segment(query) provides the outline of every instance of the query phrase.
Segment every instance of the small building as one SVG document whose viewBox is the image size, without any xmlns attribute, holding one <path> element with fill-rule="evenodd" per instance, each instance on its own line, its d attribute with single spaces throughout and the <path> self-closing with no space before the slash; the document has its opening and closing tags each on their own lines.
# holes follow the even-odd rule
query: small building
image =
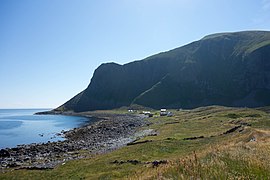
<svg viewBox="0 0 270 180">
<path fill-rule="evenodd" d="M 167 114 L 167 110 L 165 109 L 161 109 L 160 112 L 160 116 L 166 116 Z"/>
<path fill-rule="evenodd" d="M 143 114 L 148 116 L 149 117 L 153 117 L 153 114 L 149 111 L 143 111 Z"/>
<path fill-rule="evenodd" d="M 152 112 L 148 111 L 143 111 L 144 116 L 145 115 L 148 115 Z"/>
</svg>

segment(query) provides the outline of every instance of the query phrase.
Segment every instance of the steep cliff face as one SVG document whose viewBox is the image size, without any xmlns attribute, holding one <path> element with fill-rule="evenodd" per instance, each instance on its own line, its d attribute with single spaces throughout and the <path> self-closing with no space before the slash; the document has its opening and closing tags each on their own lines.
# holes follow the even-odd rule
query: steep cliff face
<svg viewBox="0 0 270 180">
<path fill-rule="evenodd" d="M 167 64 L 165 61 L 156 59 L 156 62 L 153 64 L 147 61 L 143 62 L 137 61 L 127 64 L 123 65 L 119 65 L 114 63 L 103 64 L 96 69 L 89 85 L 86 89 L 82 92 L 57 109 L 71 110 L 78 111 L 84 111 L 98 109 L 110 109 L 123 106 L 127 106 L 140 94 L 150 88 L 160 80 L 167 72 L 166 68 Z"/>
<path fill-rule="evenodd" d="M 169 108 L 191 108 L 206 105 L 217 104 L 231 106 L 248 106 L 252 107 L 257 106 L 270 105 L 270 32 L 260 31 L 246 31 L 248 32 L 226 33 L 216 34 L 207 36 L 200 40 L 179 48 L 152 56 L 143 60 L 133 62 L 123 65 L 112 63 L 103 64 L 96 69 L 89 85 L 85 90 L 58 108 L 57 110 L 65 110 L 84 111 L 100 109 L 109 109 L 136 104 L 154 108 L 168 107 Z"/>
</svg>

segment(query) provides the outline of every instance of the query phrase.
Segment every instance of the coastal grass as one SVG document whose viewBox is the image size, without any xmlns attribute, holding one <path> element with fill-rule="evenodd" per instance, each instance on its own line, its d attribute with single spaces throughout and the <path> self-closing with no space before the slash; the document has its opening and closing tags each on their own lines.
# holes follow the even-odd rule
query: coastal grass
<svg viewBox="0 0 270 180">
<path fill-rule="evenodd" d="M 270 169 L 269 165 L 270 157 L 270 121 L 268 109 L 233 108 L 218 106 L 211 106 L 188 110 L 170 110 L 175 115 L 171 117 L 162 117 L 158 116 L 158 111 L 152 112 L 156 115 L 148 119 L 152 124 L 140 130 L 152 129 L 157 132 L 157 136 L 147 136 L 137 141 L 143 143 L 127 146 L 108 153 L 95 155 L 85 159 L 68 161 L 52 170 L 14 170 L 3 173 L 0 173 L 0 179 L 191 179 L 269 179 L 270 175 Z M 152 162 L 156 160 L 166 160 L 167 164 L 161 164 L 157 167 L 153 167 Z M 231 133 L 227 131 L 237 126 L 242 126 Z M 129 163 L 132 159 L 140 162 L 136 164 Z M 107 113 L 114 113 L 118 111 L 114 109 L 114 112 L 104 111 Z M 192 141 L 188 138 L 194 138 Z"/>
</svg>

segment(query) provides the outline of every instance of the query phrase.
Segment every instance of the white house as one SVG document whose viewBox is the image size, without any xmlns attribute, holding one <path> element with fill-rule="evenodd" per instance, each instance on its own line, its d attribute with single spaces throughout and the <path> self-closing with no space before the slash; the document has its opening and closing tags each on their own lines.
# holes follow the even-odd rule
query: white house
<svg viewBox="0 0 270 180">
<path fill-rule="evenodd" d="M 160 112 L 160 116 L 166 116 L 167 114 L 167 110 L 165 109 L 161 109 Z"/>
</svg>

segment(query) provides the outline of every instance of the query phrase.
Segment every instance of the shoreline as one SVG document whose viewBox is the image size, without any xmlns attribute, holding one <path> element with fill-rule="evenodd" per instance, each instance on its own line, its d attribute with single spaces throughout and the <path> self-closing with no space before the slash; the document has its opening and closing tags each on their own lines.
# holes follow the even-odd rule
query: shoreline
<svg viewBox="0 0 270 180">
<path fill-rule="evenodd" d="M 56 166 L 65 163 L 66 161 L 90 157 L 96 154 L 105 153 L 117 149 L 126 145 L 129 143 L 134 141 L 141 137 L 149 135 L 154 132 L 149 130 L 138 132 L 139 128 L 149 125 L 145 115 L 102 113 L 85 112 L 87 113 L 56 113 L 60 115 L 79 116 L 88 118 L 90 117 L 94 119 L 94 122 L 89 122 L 79 127 L 63 132 L 65 140 L 56 142 L 36 143 L 20 145 L 14 148 L 6 148 L 0 150 L 0 171 L 4 172 L 13 169 L 52 169 Z M 36 114 L 44 114 L 43 112 Z M 44 113 L 48 114 L 50 113 L 46 112 Z M 54 114 L 51 111 L 50 114 Z"/>
</svg>

